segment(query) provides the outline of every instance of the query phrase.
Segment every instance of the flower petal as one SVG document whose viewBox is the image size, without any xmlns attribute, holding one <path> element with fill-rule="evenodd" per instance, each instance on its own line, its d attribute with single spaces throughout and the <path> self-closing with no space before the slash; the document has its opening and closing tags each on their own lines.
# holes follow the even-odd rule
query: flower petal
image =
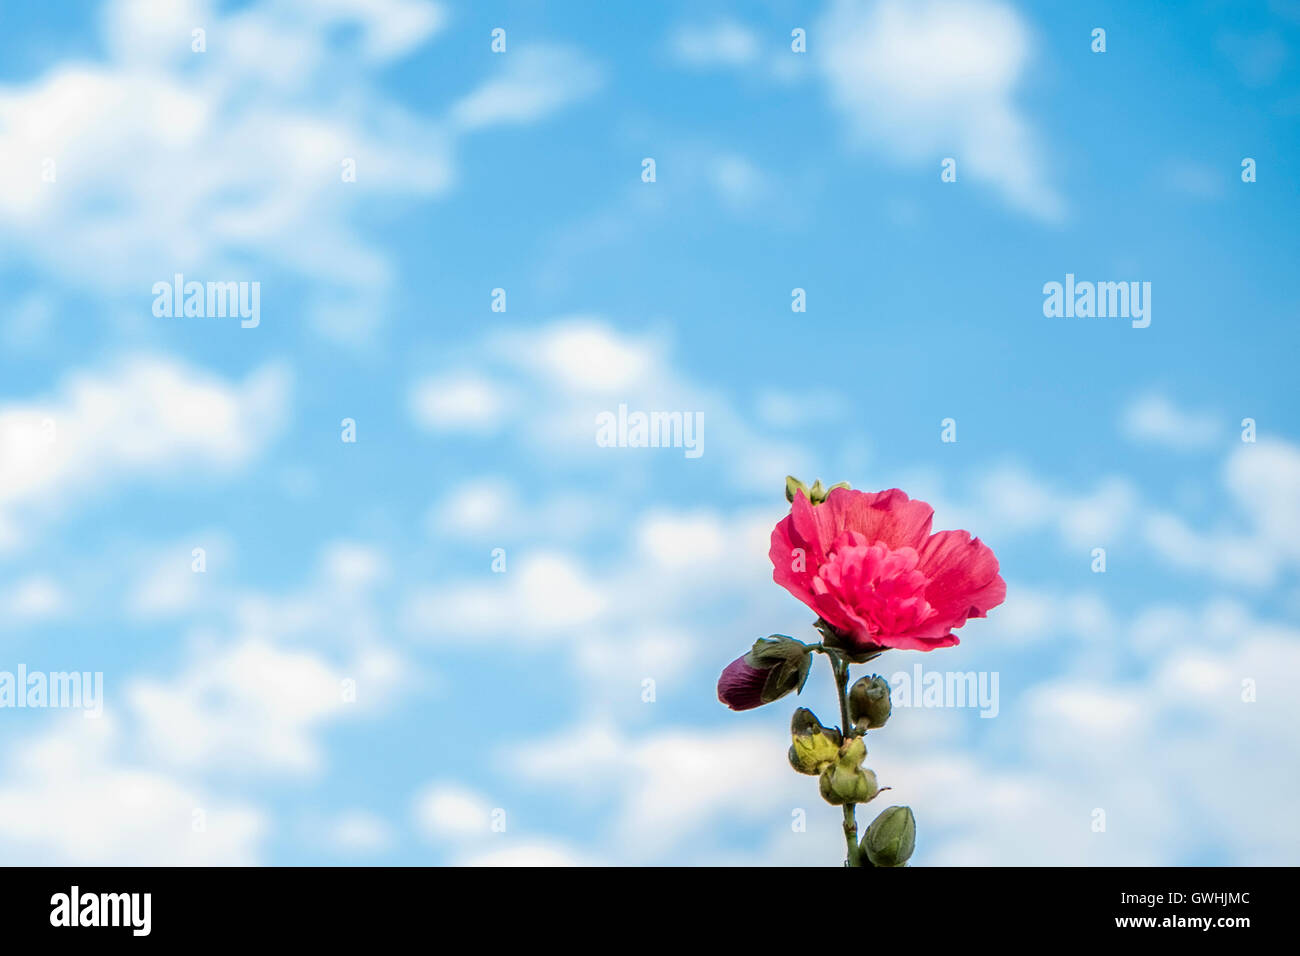
<svg viewBox="0 0 1300 956">
<path fill-rule="evenodd" d="M 936 612 L 932 620 L 933 624 L 945 623 L 950 628 L 961 627 L 969 617 L 984 617 L 990 609 L 1002 603 L 1006 595 L 1006 585 L 999 573 L 999 564 L 992 550 L 964 530 L 937 532 L 929 537 L 920 550 L 919 568 L 931 579 L 924 596 Z"/>
<path fill-rule="evenodd" d="M 835 541 L 845 530 L 859 532 L 870 543 L 882 542 L 892 549 L 911 547 L 918 550 L 930 534 L 934 508 L 922 501 L 910 499 L 907 494 L 897 488 L 874 493 L 839 488 L 832 491 L 822 505 L 810 508 L 811 516 L 818 526 L 818 540 L 828 544 Z"/>
</svg>

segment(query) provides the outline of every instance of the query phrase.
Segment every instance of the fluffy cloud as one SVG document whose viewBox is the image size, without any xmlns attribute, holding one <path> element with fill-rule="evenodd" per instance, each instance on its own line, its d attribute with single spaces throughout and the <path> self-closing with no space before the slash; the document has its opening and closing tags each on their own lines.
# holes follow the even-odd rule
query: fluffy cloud
<svg viewBox="0 0 1300 956">
<path fill-rule="evenodd" d="M 1228 506 L 1217 510 L 1213 522 L 1192 523 L 1177 514 L 1161 510 L 1147 516 L 1142 526 L 1147 545 L 1173 566 L 1207 574 L 1226 582 L 1258 588 L 1273 586 L 1286 569 L 1293 569 L 1300 560 L 1300 463 L 1300 447 L 1280 439 L 1255 443 L 1242 443 L 1229 456 L 1223 468 L 1223 483 L 1228 493 L 1220 499 Z"/>
<path fill-rule="evenodd" d="M 834 0 L 815 28 L 815 35 L 824 50 L 818 55 L 834 106 L 844 114 L 857 141 L 865 147 L 880 148 L 899 160 L 933 168 L 937 177 L 939 160 L 950 155 L 958 161 L 958 175 L 993 187 L 1012 205 L 1042 220 L 1053 221 L 1062 218 L 1066 204 L 1050 182 L 1040 140 L 1015 99 L 1026 74 L 1032 43 L 1028 27 L 1012 6 L 990 0 Z"/>
<path fill-rule="evenodd" d="M 56 617 L 65 611 L 69 598 L 62 586 L 48 575 L 28 575 L 14 582 L 12 586 L 0 592 L 0 616 L 12 621 L 38 621 Z"/>
<path fill-rule="evenodd" d="M 449 114 L 451 123 L 460 129 L 473 130 L 488 126 L 537 122 L 572 102 L 586 98 L 599 89 L 602 83 L 602 70 L 576 50 L 564 46 L 538 45 L 511 52 L 498 58 L 500 72 L 452 106 Z"/>
<path fill-rule="evenodd" d="M 598 317 L 576 314 L 537 325 L 487 335 L 470 352 L 480 371 L 435 373 L 417 380 L 412 387 L 412 408 L 415 419 L 433 430 L 494 431 L 554 461 L 562 455 L 573 467 L 603 466 L 617 460 L 630 470 L 648 452 L 644 448 L 616 455 L 596 444 L 596 419 L 626 403 L 630 410 L 673 412 L 695 416 L 694 446 L 707 462 L 718 462 L 726 479 L 742 490 L 782 488 L 785 475 L 807 461 L 807 451 L 791 442 L 776 440 L 752 424 L 723 393 L 675 372 L 667 339 L 656 332 L 627 332 Z M 523 393 L 532 396 L 526 404 L 513 398 Z"/>
<path fill-rule="evenodd" d="M 751 730 L 686 728 L 660 730 L 639 738 L 628 738 L 606 727 L 586 726 L 529 744 L 515 764 L 519 772 L 540 783 L 569 785 L 576 779 L 586 788 L 614 797 L 616 810 L 608 822 L 610 842 L 629 856 L 627 862 L 652 862 L 672 854 L 691 838 L 707 831 L 722 818 L 749 820 L 768 818 L 790 820 L 790 809 L 807 804 L 807 784 L 816 782 L 792 773 L 784 757 L 787 742 L 779 735 Z"/>
<path fill-rule="evenodd" d="M 1213 446 L 1223 433 L 1223 423 L 1213 415 L 1186 411 L 1178 407 L 1166 397 L 1158 394 L 1148 394 L 1137 399 L 1125 409 L 1121 423 L 1122 433 L 1136 442 L 1148 442 L 1180 450 L 1192 450 Z"/>
<path fill-rule="evenodd" d="M 0 545 L 9 526 L 11 543 L 21 529 L 9 510 L 66 507 L 70 496 L 108 491 L 120 483 L 206 467 L 228 472 L 244 466 L 278 434 L 287 416 L 288 375 L 279 367 L 267 366 L 249 375 L 242 383 L 230 383 L 178 360 L 152 355 L 131 355 L 102 371 L 85 371 L 69 374 L 56 394 L 48 399 L 0 405 Z"/>
<path fill-rule="evenodd" d="M 192 768 L 204 767 L 243 771 L 262 769 L 295 773 L 316 771 L 322 760 L 311 732 L 327 720 L 338 717 L 349 705 L 343 698 L 343 681 L 349 674 L 333 668 L 315 653 L 285 650 L 251 639 L 214 654 L 201 656 L 190 670 L 163 681 L 140 679 L 127 689 L 131 706 L 141 719 L 146 743 L 162 760 Z"/>
<path fill-rule="evenodd" d="M 675 60 L 692 67 L 710 67 L 714 66 L 737 67 L 749 65 L 757 59 L 760 53 L 759 39 L 751 29 L 733 20 L 719 20 L 706 25 L 684 25 L 675 30 L 670 40 L 670 48 Z"/>
<path fill-rule="evenodd" d="M 381 852 L 389 848 L 395 842 L 392 827 L 381 817 L 363 810 L 347 810 L 327 821 L 324 830 L 325 839 L 333 846 L 342 852 L 367 854 Z"/>
<path fill-rule="evenodd" d="M 221 799 L 181 777 L 134 762 L 124 751 L 127 739 L 107 714 L 94 721 L 75 716 L 41 736 L 30 738 L 11 749 L 0 784 L 0 845 L 8 862 L 41 865 L 252 865 L 259 862 L 259 845 L 268 828 L 265 813 L 246 803 Z"/>
<path fill-rule="evenodd" d="M 507 573 L 491 574 L 487 581 L 467 580 L 417 592 L 406 605 L 406 624 L 411 630 L 446 640 L 468 640 L 472 635 L 507 633 L 514 637 L 535 640 L 560 638 L 575 628 L 593 622 L 606 607 L 607 599 L 600 588 L 571 556 L 557 552 L 531 552 L 507 564 Z"/>
<path fill-rule="evenodd" d="M 1300 828 L 1287 808 L 1288 774 L 1300 756 L 1293 728 L 1300 716 L 1294 695 L 1287 690 L 1300 678 L 1300 632 L 1220 606 L 1210 608 L 1208 629 L 1198 613 L 1156 659 L 1141 679 L 1100 685 L 1067 677 L 1039 686 L 1027 700 L 1037 762 L 1056 779 L 1073 779 L 1080 785 L 1074 798 L 1078 825 L 1120 858 L 1137 854 L 1139 862 L 1189 862 L 1179 856 L 1211 846 L 1221 861 L 1242 865 L 1279 864 L 1293 861 L 1300 852 Z M 1085 817 L 1094 807 L 1107 811 L 1108 833 L 1091 835 Z M 1197 833 L 1198 839 L 1188 847 L 1187 833 Z M 1224 623 L 1231 630 L 1215 636 Z"/>
<path fill-rule="evenodd" d="M 454 783 L 436 782 L 424 786 L 415 797 L 413 812 L 416 828 L 426 838 L 435 841 L 481 840 L 491 832 L 491 819 L 492 807 L 484 797 L 469 789 Z"/>
<path fill-rule="evenodd" d="M 563 867 L 600 865 L 598 861 L 589 855 L 577 852 L 571 847 L 559 841 L 550 839 L 529 839 L 519 842 L 511 842 L 508 846 L 481 849 L 468 853 L 456 859 L 453 865 L 477 867 Z"/>
<path fill-rule="evenodd" d="M 103 19 L 104 61 L 60 65 L 25 85 L 0 86 L 0 235 L 20 239 L 21 249 L 65 282 L 147 300 L 152 283 L 181 272 L 202 280 L 263 280 L 272 268 L 313 281 L 320 295 L 308 303 L 320 332 L 345 341 L 364 340 L 383 315 L 380 303 L 392 280 L 391 266 L 350 221 L 360 205 L 384 197 L 435 197 L 453 182 L 455 142 L 469 131 L 500 124 L 539 120 L 593 91 L 600 72 L 575 51 L 528 43 L 501 59 L 501 73 L 466 94 L 441 119 L 416 115 L 378 90 L 370 76 L 376 68 L 408 54 L 435 36 L 445 21 L 443 6 L 417 0 L 279 0 L 221 12 L 203 1 L 112 0 Z M 205 29 L 205 51 L 191 51 L 191 30 Z"/>
<path fill-rule="evenodd" d="M 499 353 L 533 372 L 550 385 L 581 393 L 620 393 L 644 386 L 663 365 L 663 347 L 658 341 L 620 333 L 598 318 L 576 315 L 557 320 L 540 328 L 511 333 L 500 337 L 494 347 Z"/>
<path fill-rule="evenodd" d="M 478 432 L 491 432 L 499 427 L 513 404 L 509 388 L 476 374 L 467 372 L 422 379 L 412 387 L 409 399 L 409 406 L 413 419 L 424 428 L 432 430 Z"/>
<path fill-rule="evenodd" d="M 1070 492 L 1019 464 L 1005 463 L 992 466 L 977 473 L 963 491 L 964 497 L 951 505 L 940 505 L 942 494 L 926 499 L 934 503 L 944 526 L 975 528 L 988 540 L 997 540 L 1046 529 L 1056 534 L 1067 548 L 1085 553 L 1093 547 L 1107 547 L 1126 534 L 1139 506 L 1140 498 L 1136 485 L 1126 477 L 1112 475 L 1100 479 L 1090 491 Z"/>
</svg>

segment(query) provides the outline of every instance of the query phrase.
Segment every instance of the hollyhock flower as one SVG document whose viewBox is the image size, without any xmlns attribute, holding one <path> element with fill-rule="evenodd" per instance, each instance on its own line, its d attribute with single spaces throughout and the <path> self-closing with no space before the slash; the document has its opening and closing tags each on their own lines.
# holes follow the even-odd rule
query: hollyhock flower
<svg viewBox="0 0 1300 956">
<path fill-rule="evenodd" d="M 895 489 L 870 494 L 837 486 L 828 492 L 823 503 L 814 505 L 800 489 L 794 496 L 790 514 L 778 523 L 771 536 L 770 556 L 774 567 L 773 579 L 817 613 L 847 650 L 865 656 L 887 648 L 929 650 L 958 644 L 954 631 L 972 617 L 981 617 L 1004 600 L 1006 590 L 995 555 L 986 545 L 963 530 L 931 533 L 932 507 Z"/>
</svg>

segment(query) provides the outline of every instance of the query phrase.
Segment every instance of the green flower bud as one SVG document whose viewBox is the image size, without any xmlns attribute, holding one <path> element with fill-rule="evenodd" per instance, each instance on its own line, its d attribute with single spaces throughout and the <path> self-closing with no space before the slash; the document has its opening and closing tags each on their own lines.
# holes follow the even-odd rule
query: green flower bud
<svg viewBox="0 0 1300 956">
<path fill-rule="evenodd" d="M 791 692 L 801 692 L 811 668 L 812 654 L 806 644 L 793 638 L 778 634 L 758 639 L 751 649 L 749 656 L 753 666 L 762 669 L 771 668 L 763 689 L 764 700 L 769 703 Z"/>
<path fill-rule="evenodd" d="M 792 476 L 786 476 L 786 496 L 788 501 L 793 502 L 798 493 L 802 491 L 812 505 L 822 504 L 828 497 L 830 492 L 838 488 L 850 488 L 849 482 L 841 482 L 824 489 L 819 478 L 811 488 Z"/>
<path fill-rule="evenodd" d="M 792 719 L 791 733 L 793 741 L 788 753 L 790 764 L 797 772 L 810 775 L 817 775 L 837 759 L 842 739 L 839 729 L 823 727 L 815 715 L 807 708 L 798 708 Z"/>
<path fill-rule="evenodd" d="M 882 812 L 868 827 L 861 841 L 861 848 L 874 867 L 899 867 L 905 865 L 913 852 L 915 844 L 915 818 L 909 806 L 891 806 Z"/>
<path fill-rule="evenodd" d="M 838 756 L 838 761 L 849 767 L 854 768 L 860 767 L 867 754 L 867 750 L 864 739 L 860 737 L 851 737 L 841 743 Z"/>
<path fill-rule="evenodd" d="M 889 684 L 878 675 L 858 679 L 850 689 L 848 703 L 849 716 L 855 730 L 860 733 L 873 729 L 883 727 L 889 718 L 892 708 Z"/>
<path fill-rule="evenodd" d="M 852 737 L 843 742 L 835 762 L 822 771 L 819 784 L 821 794 L 828 803 L 835 805 L 866 803 L 875 797 L 880 789 L 874 772 L 860 766 L 866 755 L 866 745 L 860 737 Z"/>
<path fill-rule="evenodd" d="M 864 768 L 847 769 L 838 763 L 822 772 L 820 779 L 820 792 L 824 799 L 832 805 L 857 804 L 868 802 L 878 794 L 879 788 L 876 776 L 872 770 Z"/>
</svg>

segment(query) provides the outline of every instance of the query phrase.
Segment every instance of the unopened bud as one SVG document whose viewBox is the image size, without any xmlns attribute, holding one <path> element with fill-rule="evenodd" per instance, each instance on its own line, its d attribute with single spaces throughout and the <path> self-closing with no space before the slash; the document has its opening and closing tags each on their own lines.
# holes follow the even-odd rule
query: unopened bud
<svg viewBox="0 0 1300 956">
<path fill-rule="evenodd" d="M 849 718 L 858 733 L 884 726 L 890 715 L 892 706 L 889 686 L 885 679 L 877 675 L 859 678 L 850 689 L 848 702 Z"/>
<path fill-rule="evenodd" d="M 820 778 L 820 791 L 823 798 L 833 805 L 866 803 L 875 797 L 880 789 L 874 771 L 860 766 L 866 755 L 866 745 L 860 737 L 853 737 L 844 741 L 834 763 L 824 769 Z"/>
<path fill-rule="evenodd" d="M 827 488 L 823 487 L 821 480 L 817 479 L 811 488 L 792 476 L 786 476 L 786 496 L 788 501 L 793 502 L 798 493 L 802 492 L 812 505 L 824 503 L 831 492 L 839 488 L 850 489 L 849 482 L 839 482 Z"/>
<path fill-rule="evenodd" d="M 793 691 L 801 691 L 811 666 L 811 653 L 806 644 L 784 635 L 773 635 L 756 641 L 750 651 L 727 666 L 720 677 L 717 689 L 719 700 L 730 708 L 737 711 L 751 709 L 776 700 Z"/>
<path fill-rule="evenodd" d="M 831 492 L 840 488 L 848 489 L 850 486 L 848 482 L 840 482 L 823 489 L 820 481 L 818 479 L 810 491 L 810 500 L 813 505 L 824 503 L 829 497 Z"/>
<path fill-rule="evenodd" d="M 915 818 L 909 806 L 891 806 L 882 812 L 868 827 L 861 841 L 861 848 L 873 865 L 879 867 L 899 867 L 905 865 L 913 852 L 915 844 Z"/>
</svg>

